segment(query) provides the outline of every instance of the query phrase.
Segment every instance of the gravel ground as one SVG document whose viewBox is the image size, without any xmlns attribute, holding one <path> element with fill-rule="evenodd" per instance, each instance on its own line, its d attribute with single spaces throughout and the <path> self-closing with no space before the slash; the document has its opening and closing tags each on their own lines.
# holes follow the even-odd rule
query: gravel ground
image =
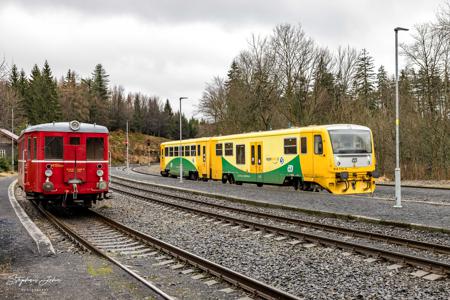
<svg viewBox="0 0 450 300">
<path fill-rule="evenodd" d="M 388 270 L 386 262 L 368 263 L 364 261 L 365 257 L 357 255 L 345 255 L 344 251 L 320 247 L 306 248 L 299 245 L 292 246 L 283 241 L 276 241 L 271 238 L 265 238 L 262 233 L 256 234 L 251 231 L 243 232 L 237 229 L 210 222 L 169 210 L 150 204 L 138 204 L 135 200 L 116 194 L 115 198 L 104 203 L 97 210 L 114 219 L 206 258 L 307 299 L 347 299 L 351 298 L 390 299 L 398 298 L 421 299 L 448 299 L 450 295 L 450 280 L 444 280 L 431 282 L 421 278 L 414 278 L 408 274 L 416 269 L 406 267 L 399 270 Z"/>
<path fill-rule="evenodd" d="M 239 186 L 210 181 L 208 182 L 197 182 L 186 180 L 181 183 L 176 179 L 145 175 L 132 172 L 126 172 L 119 168 L 112 168 L 112 174 L 132 179 L 147 181 L 155 183 L 219 194 L 246 199 L 263 203 L 267 203 L 313 210 L 349 215 L 357 215 L 380 219 L 393 222 L 412 223 L 428 226 L 441 227 L 450 229 L 450 206 L 429 205 L 421 203 L 403 202 L 403 209 L 393 209 L 393 201 L 388 201 L 374 197 L 362 196 L 338 196 L 325 193 L 297 192 L 288 187 L 266 186 L 259 188 L 251 184 L 246 184 Z M 444 194 L 447 193 L 450 197 L 450 191 L 432 190 L 440 195 L 441 198 L 450 199 Z"/>
<path fill-rule="evenodd" d="M 203 205 L 188 204 L 184 201 L 173 199 L 175 198 L 156 196 L 149 193 L 143 193 L 139 191 L 138 194 L 146 196 L 152 196 L 169 203 L 181 204 L 185 206 L 217 214 L 267 225 L 284 228 L 290 230 L 327 237 L 346 240 L 369 246 L 386 249 L 394 251 L 441 261 L 450 265 L 450 256 L 425 250 L 406 247 L 389 243 L 372 240 L 368 239 L 351 237 L 344 234 L 335 233 L 292 224 L 286 224 L 286 223 L 265 218 L 261 218 L 228 211 L 227 210 L 214 208 Z M 440 243 L 448 243 L 449 241 L 450 235 L 443 234 Z M 415 234 L 419 237 L 419 240 L 424 240 L 423 236 L 427 236 L 430 232 L 423 232 L 420 234 L 416 232 Z M 122 188 L 126 191 L 134 193 L 137 192 L 132 188 Z M 399 234 L 396 236 L 400 236 L 404 237 L 404 235 Z M 368 231 L 374 232 L 373 229 Z M 385 233 L 386 229 L 381 232 Z"/>
</svg>

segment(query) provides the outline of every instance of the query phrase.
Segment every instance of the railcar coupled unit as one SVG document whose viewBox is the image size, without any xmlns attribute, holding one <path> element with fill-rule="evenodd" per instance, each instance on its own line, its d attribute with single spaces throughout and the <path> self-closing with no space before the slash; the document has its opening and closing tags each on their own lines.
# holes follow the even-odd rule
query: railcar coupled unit
<svg viewBox="0 0 450 300">
<path fill-rule="evenodd" d="M 81 205 L 89 207 L 98 200 L 101 200 L 108 196 L 109 183 L 108 144 L 109 131 L 106 127 L 94 124 L 82 123 L 75 121 L 62 122 L 42 124 L 28 127 L 22 131 L 18 141 L 19 156 L 18 177 L 19 186 L 26 192 L 28 198 L 34 199 L 44 204 L 51 202 L 64 206 L 75 205 Z"/>
<path fill-rule="evenodd" d="M 180 159 L 182 164 L 183 176 L 195 180 L 199 179 L 208 180 L 220 180 L 224 183 L 254 183 L 260 186 L 265 184 L 280 185 L 288 185 L 308 191 L 324 189 L 335 194 L 373 193 L 375 189 L 375 179 L 377 175 L 372 132 L 368 127 L 350 124 L 336 124 L 332 125 L 313 126 L 212 137 L 162 143 L 160 147 L 160 171 L 162 176 L 180 176 Z"/>
</svg>

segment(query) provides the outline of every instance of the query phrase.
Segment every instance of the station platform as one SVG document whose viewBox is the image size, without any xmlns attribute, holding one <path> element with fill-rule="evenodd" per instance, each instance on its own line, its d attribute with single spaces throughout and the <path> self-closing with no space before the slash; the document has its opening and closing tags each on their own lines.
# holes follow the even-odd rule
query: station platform
<svg viewBox="0 0 450 300">
<path fill-rule="evenodd" d="M 291 187 L 269 186 L 258 187 L 254 184 L 233 185 L 229 184 L 224 184 L 219 181 L 210 181 L 206 182 L 185 180 L 180 184 L 179 179 L 162 177 L 157 174 L 157 166 L 135 168 L 139 173 L 121 168 L 113 168 L 111 174 L 122 177 L 137 180 L 207 193 L 224 197 L 230 197 L 236 200 L 242 199 L 246 202 L 252 202 L 257 205 L 292 209 L 326 216 L 356 219 L 390 225 L 409 227 L 446 232 L 450 233 L 450 190 L 432 191 L 417 191 L 405 190 L 406 195 L 401 208 L 394 208 L 393 198 L 385 195 L 390 192 L 388 188 L 381 188 L 380 196 L 375 195 L 349 195 L 345 196 L 333 195 L 327 192 L 310 192 L 296 191 Z M 413 195 L 424 193 L 428 194 L 427 201 L 421 201 L 419 197 Z M 435 197 L 436 201 L 432 201 Z"/>
</svg>

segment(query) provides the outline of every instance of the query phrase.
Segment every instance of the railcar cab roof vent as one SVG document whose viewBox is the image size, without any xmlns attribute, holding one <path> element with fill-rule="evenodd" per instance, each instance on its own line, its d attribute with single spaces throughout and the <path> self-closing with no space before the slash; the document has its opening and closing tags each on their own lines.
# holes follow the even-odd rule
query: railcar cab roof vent
<svg viewBox="0 0 450 300">
<path fill-rule="evenodd" d="M 69 126 L 72 131 L 78 131 L 80 128 L 80 122 L 76 120 L 71 121 L 69 122 Z"/>
</svg>

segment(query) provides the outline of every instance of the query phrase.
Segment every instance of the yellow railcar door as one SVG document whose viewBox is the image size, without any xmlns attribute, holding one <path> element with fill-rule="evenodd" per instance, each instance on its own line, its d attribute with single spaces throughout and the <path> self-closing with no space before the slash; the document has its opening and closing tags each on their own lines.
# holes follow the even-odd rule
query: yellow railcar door
<svg viewBox="0 0 450 300">
<path fill-rule="evenodd" d="M 313 135 L 314 149 L 314 175 L 313 177 L 317 179 L 325 177 L 327 170 L 327 161 L 326 154 L 324 150 L 324 139 L 323 135 L 319 132 L 315 132 Z"/>
<path fill-rule="evenodd" d="M 263 156 L 262 142 L 252 142 L 254 143 L 250 143 L 250 159 L 251 157 L 250 166 L 250 171 L 255 182 L 263 182 L 263 159 L 262 154 Z"/>
<path fill-rule="evenodd" d="M 201 142 L 199 143 L 200 149 L 200 151 L 198 151 L 198 155 L 199 155 L 198 159 L 199 171 L 200 175 L 199 173 L 199 178 L 208 177 L 207 162 L 207 147 L 206 142 Z"/>
<path fill-rule="evenodd" d="M 313 141 L 312 143 L 313 135 L 310 133 L 301 133 L 300 136 L 300 163 L 303 176 L 305 181 L 311 181 L 314 176 L 314 166 L 313 161 L 314 163 L 313 154 Z"/>
<path fill-rule="evenodd" d="M 257 170 L 256 157 L 256 143 L 252 142 L 254 143 L 250 143 L 250 173 L 252 174 L 252 178 L 254 176 L 256 177 Z"/>
<path fill-rule="evenodd" d="M 257 142 L 255 143 L 256 147 L 256 154 L 257 162 L 256 160 L 257 178 L 257 182 L 261 182 L 261 184 L 264 180 L 263 175 L 263 146 L 262 142 Z"/>
</svg>

